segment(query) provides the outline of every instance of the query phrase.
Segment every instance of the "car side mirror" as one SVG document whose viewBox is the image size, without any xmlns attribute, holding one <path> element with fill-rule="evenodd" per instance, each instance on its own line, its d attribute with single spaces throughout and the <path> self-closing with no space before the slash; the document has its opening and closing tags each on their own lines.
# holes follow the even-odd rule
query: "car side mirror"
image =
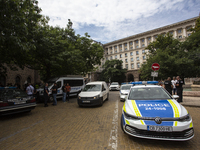
<svg viewBox="0 0 200 150">
<path fill-rule="evenodd" d="M 173 95 L 172 98 L 174 99 L 178 99 L 180 97 L 177 95 Z"/>
</svg>

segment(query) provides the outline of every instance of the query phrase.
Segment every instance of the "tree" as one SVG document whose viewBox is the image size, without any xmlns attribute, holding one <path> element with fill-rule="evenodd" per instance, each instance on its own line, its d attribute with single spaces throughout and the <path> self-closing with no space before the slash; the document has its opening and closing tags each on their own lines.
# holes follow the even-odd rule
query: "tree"
<svg viewBox="0 0 200 150">
<path fill-rule="evenodd" d="M 6 73 L 6 68 L 3 64 L 8 64 L 13 70 L 12 64 L 18 65 L 19 67 L 23 68 L 25 62 L 26 52 L 33 48 L 34 46 L 33 41 L 32 43 L 33 37 L 33 35 L 38 26 L 40 21 L 41 21 L 42 15 L 40 14 L 41 10 L 38 6 L 38 2 L 35 0 L 0 0 L 0 21 L 1 19 L 0 26 L 0 75 L 5 75 Z"/>
<path fill-rule="evenodd" d="M 26 67 L 37 70 L 39 71 L 42 78 L 45 81 L 53 77 L 72 74 L 85 74 L 93 70 L 95 65 L 100 63 L 101 58 L 103 58 L 103 48 L 99 45 L 95 43 L 90 39 L 88 33 L 83 37 L 76 35 L 74 30 L 72 28 L 72 23 L 70 19 L 66 28 L 54 27 L 46 25 L 40 26 L 37 31 L 34 38 L 35 48 L 30 51 L 27 56 L 26 63 Z"/>
<path fill-rule="evenodd" d="M 125 74 L 127 71 L 127 69 L 122 69 L 122 65 L 123 61 L 119 60 L 107 60 L 103 66 L 104 70 L 102 71 L 102 75 L 101 75 L 103 80 L 105 80 L 107 82 L 117 82 L 122 83 L 126 77 Z"/>
<path fill-rule="evenodd" d="M 141 68 L 140 67 L 141 78 L 144 80 L 148 80 L 153 77 L 151 77 L 151 71 L 152 73 L 151 65 L 154 63 L 159 63 L 160 67 L 159 71 L 159 75 L 158 79 L 165 79 L 169 76 L 178 76 L 176 75 L 183 76 L 190 76 L 190 72 L 186 72 L 191 68 L 193 61 L 187 57 L 188 53 L 183 49 L 182 44 L 178 39 L 173 39 L 172 35 L 168 34 L 164 36 L 162 35 L 158 35 L 157 39 L 145 48 L 149 50 L 149 54 L 147 54 L 147 62 L 143 64 Z"/>
</svg>

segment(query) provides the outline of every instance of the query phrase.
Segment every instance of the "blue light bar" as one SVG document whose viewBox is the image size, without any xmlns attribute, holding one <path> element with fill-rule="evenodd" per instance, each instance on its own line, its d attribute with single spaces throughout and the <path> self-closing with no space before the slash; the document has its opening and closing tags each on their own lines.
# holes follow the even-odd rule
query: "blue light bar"
<svg viewBox="0 0 200 150">
<path fill-rule="evenodd" d="M 0 89 L 16 89 L 16 87 L 0 87 Z"/>
<path fill-rule="evenodd" d="M 137 85 L 135 84 L 142 84 L 140 85 L 144 84 L 142 85 L 149 84 L 158 84 L 158 81 L 139 81 L 135 82 L 131 82 L 131 84 Z"/>
</svg>

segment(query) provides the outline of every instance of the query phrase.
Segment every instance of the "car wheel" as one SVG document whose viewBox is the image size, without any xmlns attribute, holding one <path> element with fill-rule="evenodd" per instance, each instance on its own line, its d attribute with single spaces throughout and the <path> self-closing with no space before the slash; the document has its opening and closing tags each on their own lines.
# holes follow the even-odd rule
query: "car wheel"
<svg viewBox="0 0 200 150">
<path fill-rule="evenodd" d="M 100 101 L 100 106 L 104 105 L 103 104 L 103 96 Z"/>
<path fill-rule="evenodd" d="M 121 114 L 121 128 L 124 133 L 125 133 L 124 129 L 123 128 L 123 116 Z"/>
<path fill-rule="evenodd" d="M 107 95 L 107 99 L 105 100 L 109 100 L 109 92 Z"/>
</svg>

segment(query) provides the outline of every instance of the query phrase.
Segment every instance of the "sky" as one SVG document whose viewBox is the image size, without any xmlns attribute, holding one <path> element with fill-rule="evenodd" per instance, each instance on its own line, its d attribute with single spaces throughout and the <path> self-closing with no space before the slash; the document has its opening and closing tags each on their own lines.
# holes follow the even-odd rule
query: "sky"
<svg viewBox="0 0 200 150">
<path fill-rule="evenodd" d="M 50 17 L 49 25 L 54 26 L 59 26 L 65 28 L 67 24 L 69 18 L 73 24 L 72 28 L 74 29 L 76 34 L 83 36 L 86 32 L 90 35 L 93 40 L 100 42 L 104 44 L 127 37 L 144 32 L 175 23 L 195 17 L 199 16 L 200 10 L 200 0 L 38 0 L 38 5 L 42 10 L 41 14 Z"/>
</svg>

